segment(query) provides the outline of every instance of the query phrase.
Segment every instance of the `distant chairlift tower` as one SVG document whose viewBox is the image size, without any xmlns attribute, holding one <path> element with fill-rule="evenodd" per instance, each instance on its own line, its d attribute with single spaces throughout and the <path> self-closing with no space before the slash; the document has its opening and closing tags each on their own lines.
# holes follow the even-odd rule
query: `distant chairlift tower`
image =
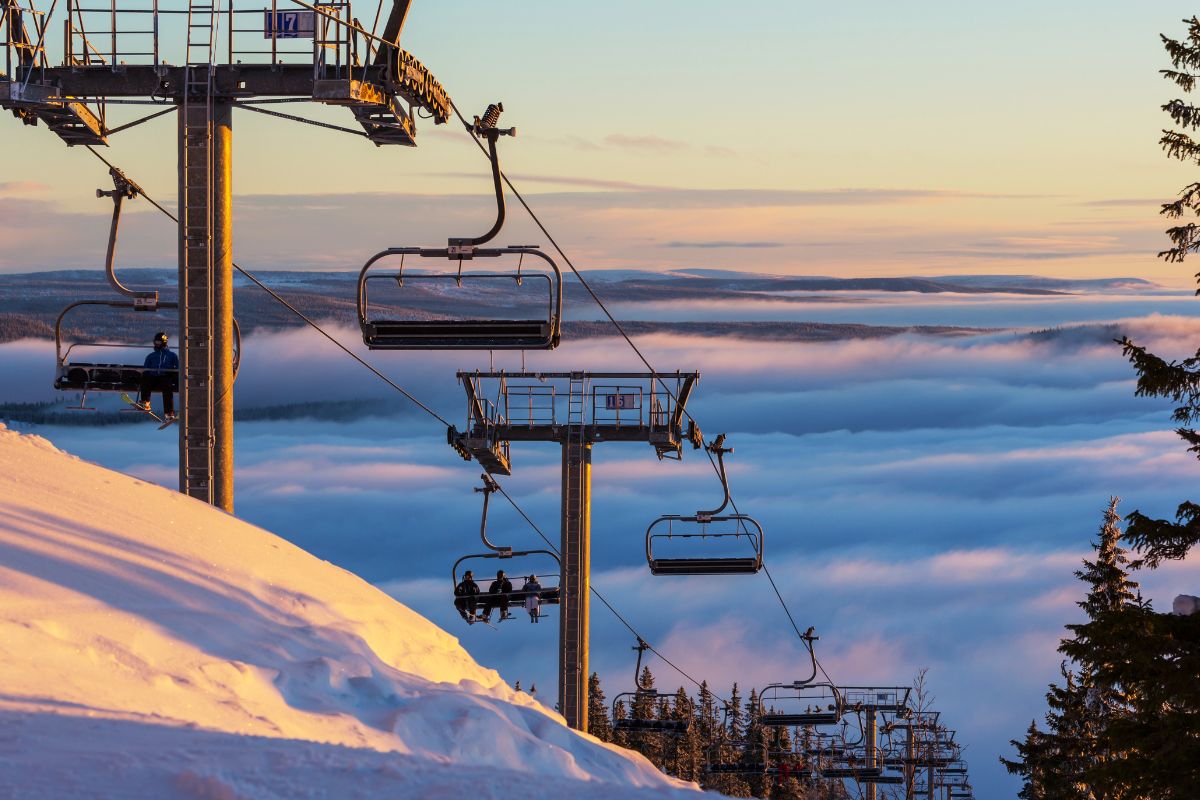
<svg viewBox="0 0 1200 800">
<path fill-rule="evenodd" d="M 69 145 L 106 145 L 110 134 L 105 112 L 106 100 L 173 103 L 177 110 L 179 234 L 178 255 L 180 389 L 179 491 L 233 512 L 233 488 L 232 108 L 256 97 L 295 98 L 348 107 L 367 138 L 375 144 L 415 145 L 414 105 L 425 109 L 438 124 L 448 120 L 452 105 L 442 86 L 416 59 L 397 46 L 411 0 L 394 0 L 382 34 L 374 37 L 353 18 L 348 0 L 309 4 L 304 0 L 276 0 L 239 7 L 246 0 L 157 0 L 149 5 L 125 0 L 54 0 L 47 13 L 35 7 L 36 0 L 0 0 L 0 37 L 5 53 L 0 65 L 0 106 L 30 125 L 44 124 Z M 52 18 L 56 8 L 63 16 L 61 38 Z M 61 49 L 61 59 L 48 57 L 52 48 Z"/>
<path fill-rule="evenodd" d="M 463 433 L 450 428 L 449 442 L 465 459 L 475 458 L 490 474 L 511 475 L 510 442 L 558 442 L 562 448 L 560 649 L 558 671 L 559 707 L 571 728 L 587 731 L 587 701 L 590 578 L 591 452 L 594 444 L 607 441 L 648 442 L 660 457 L 680 458 L 685 440 L 702 447 L 701 432 L 691 423 L 684 427 L 686 404 L 700 373 L 515 373 L 459 372 L 467 397 L 467 426 Z"/>
</svg>

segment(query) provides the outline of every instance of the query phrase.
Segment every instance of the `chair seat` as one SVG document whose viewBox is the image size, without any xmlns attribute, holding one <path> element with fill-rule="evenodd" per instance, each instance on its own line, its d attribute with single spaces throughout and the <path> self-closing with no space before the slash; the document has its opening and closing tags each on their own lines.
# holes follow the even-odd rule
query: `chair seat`
<svg viewBox="0 0 1200 800">
<path fill-rule="evenodd" d="M 682 720 L 634 719 L 629 718 L 617 720 L 613 723 L 614 730 L 633 731 L 647 731 L 680 732 L 687 730 L 687 722 Z"/>
<path fill-rule="evenodd" d="M 475 596 L 475 603 L 477 608 L 481 608 L 491 601 L 496 602 L 504 601 L 511 606 L 523 606 L 529 593 L 519 590 L 494 594 L 482 592 Z M 537 594 L 541 605 L 556 605 L 560 603 L 561 592 L 559 587 L 542 588 Z"/>
<path fill-rule="evenodd" d="M 139 365 L 130 365 L 78 362 L 62 365 L 54 382 L 54 388 L 60 390 L 89 391 L 93 392 L 106 391 L 133 392 L 139 390 L 143 374 L 148 371 L 146 367 Z M 178 391 L 178 373 L 168 373 L 172 376 L 171 391 Z"/>
<path fill-rule="evenodd" d="M 831 767 L 821 768 L 820 772 L 824 777 L 831 778 L 857 778 L 865 781 L 869 781 L 873 778 L 877 778 L 882 777 L 880 768 L 863 766 L 859 767 L 847 766 L 840 766 L 836 767 Z"/>
<path fill-rule="evenodd" d="M 657 575 L 711 575 L 734 574 L 756 574 L 761 568 L 761 561 L 753 557 L 745 558 L 660 558 L 649 561 L 652 574 Z"/>
<path fill-rule="evenodd" d="M 557 343 L 551 323 L 544 320 L 379 320 L 362 325 L 364 342 L 370 349 L 552 349 Z"/>
<path fill-rule="evenodd" d="M 802 713 L 766 713 L 761 716 L 760 721 L 762 725 L 770 727 L 789 727 L 811 725 L 821 725 L 838 723 L 840 716 L 836 711 L 815 711 Z"/>
</svg>

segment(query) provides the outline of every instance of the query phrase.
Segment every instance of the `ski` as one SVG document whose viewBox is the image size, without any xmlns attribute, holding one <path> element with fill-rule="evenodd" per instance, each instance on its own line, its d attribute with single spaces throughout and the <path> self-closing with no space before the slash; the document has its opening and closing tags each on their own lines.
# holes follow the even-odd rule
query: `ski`
<svg viewBox="0 0 1200 800">
<path fill-rule="evenodd" d="M 136 402 L 126 393 L 121 393 L 121 399 L 129 405 L 132 410 L 145 414 L 158 421 L 164 428 L 171 422 L 165 421 L 151 410 L 144 408 Z"/>
</svg>

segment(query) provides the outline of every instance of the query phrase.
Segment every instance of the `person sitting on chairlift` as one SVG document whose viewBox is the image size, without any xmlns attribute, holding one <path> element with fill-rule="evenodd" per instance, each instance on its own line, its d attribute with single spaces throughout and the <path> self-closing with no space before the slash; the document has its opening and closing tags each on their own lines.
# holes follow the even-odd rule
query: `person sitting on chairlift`
<svg viewBox="0 0 1200 800">
<path fill-rule="evenodd" d="M 538 623 L 540 615 L 540 592 L 542 588 L 535 575 L 530 575 L 521 589 L 525 594 L 524 606 L 530 616 L 531 623 Z"/>
<path fill-rule="evenodd" d="M 471 624 L 475 621 L 475 611 L 476 599 L 479 593 L 479 587 L 473 579 L 473 572 L 469 570 L 464 573 L 463 579 L 455 588 L 455 598 L 454 605 L 464 620 Z"/>
<path fill-rule="evenodd" d="M 489 596 L 483 609 L 483 619 L 485 623 L 490 622 L 490 615 L 493 608 L 500 607 L 500 621 L 512 618 L 508 611 L 508 594 L 513 591 L 512 585 L 502 570 L 497 572 L 496 580 L 492 582 L 489 588 Z"/>
<path fill-rule="evenodd" d="M 140 407 L 148 413 L 151 409 L 150 399 L 153 391 L 161 391 L 163 400 L 163 420 L 175 419 L 174 402 L 174 393 L 179 365 L 178 356 L 168 348 L 168 335 L 164 332 L 157 332 L 153 339 L 153 350 L 144 361 L 145 370 L 142 374 L 140 385 Z"/>
</svg>

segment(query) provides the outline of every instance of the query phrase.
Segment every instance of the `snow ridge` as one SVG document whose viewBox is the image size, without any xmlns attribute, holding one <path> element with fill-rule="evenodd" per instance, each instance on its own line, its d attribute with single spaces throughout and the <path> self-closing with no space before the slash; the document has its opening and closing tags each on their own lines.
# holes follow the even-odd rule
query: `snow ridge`
<svg viewBox="0 0 1200 800">
<path fill-rule="evenodd" d="M 78 460 L 39 437 L 0 428 L 0 774 L 6 775 L 0 797 L 293 798 L 304 797 L 459 796 L 507 798 L 555 790 L 585 797 L 695 796 L 695 787 L 663 776 L 644 758 L 567 729 L 560 717 L 473 660 L 457 639 L 355 576 L 264 531 L 181 494 Z"/>
</svg>

